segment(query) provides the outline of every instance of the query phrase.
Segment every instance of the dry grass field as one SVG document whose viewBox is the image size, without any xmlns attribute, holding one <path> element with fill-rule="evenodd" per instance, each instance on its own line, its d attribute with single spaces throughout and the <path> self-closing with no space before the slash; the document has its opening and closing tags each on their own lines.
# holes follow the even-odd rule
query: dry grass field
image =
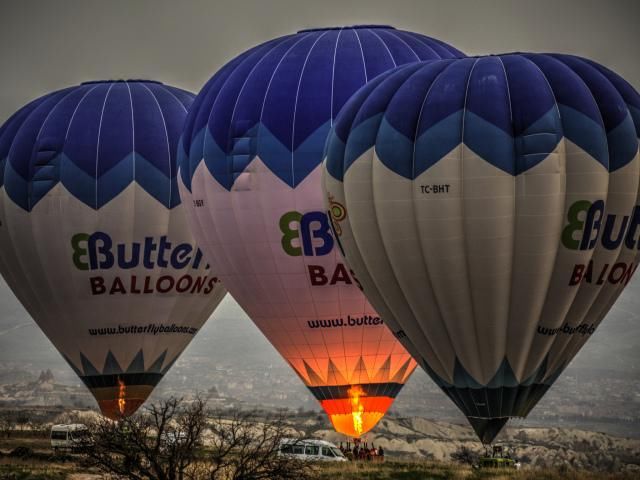
<svg viewBox="0 0 640 480">
<path fill-rule="evenodd" d="M 487 469 L 480 470 L 454 464 L 441 462 L 401 462 L 390 461 L 383 463 L 355 463 L 323 465 L 319 472 L 319 479 L 324 480 L 461 480 L 580 480 L 634 480 L 638 479 L 638 473 L 597 473 L 580 470 L 554 469 L 525 469 L 518 471 L 511 471 Z"/>
</svg>

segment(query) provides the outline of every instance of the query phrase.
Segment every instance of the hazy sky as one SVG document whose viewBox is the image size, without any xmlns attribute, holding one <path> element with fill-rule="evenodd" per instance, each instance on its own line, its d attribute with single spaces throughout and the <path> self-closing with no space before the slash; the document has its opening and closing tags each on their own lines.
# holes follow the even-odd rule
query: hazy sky
<svg viewBox="0 0 640 480">
<path fill-rule="evenodd" d="M 324 0 L 309 2 L 301 0 L 223 1 L 156 0 L 134 1 L 64 1 L 0 0 L 0 122 L 28 101 L 49 91 L 88 80 L 122 78 L 150 78 L 197 92 L 206 80 L 229 59 L 258 43 L 305 28 L 370 23 L 385 24 L 430 35 L 450 43 L 468 54 L 496 53 L 510 51 L 549 51 L 579 54 L 603 63 L 620 73 L 640 89 L 640 0 L 384 0 Z"/>
</svg>

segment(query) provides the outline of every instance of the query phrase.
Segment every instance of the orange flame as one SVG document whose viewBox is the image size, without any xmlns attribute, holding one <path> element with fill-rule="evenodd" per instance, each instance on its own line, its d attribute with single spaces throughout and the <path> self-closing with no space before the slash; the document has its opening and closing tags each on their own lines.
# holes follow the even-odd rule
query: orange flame
<svg viewBox="0 0 640 480">
<path fill-rule="evenodd" d="M 126 405 L 126 386 L 124 382 L 120 379 L 118 379 L 119 388 L 118 395 L 118 399 L 117 401 L 118 405 L 118 409 L 120 413 L 121 416 L 124 416 Z"/>
<path fill-rule="evenodd" d="M 365 409 L 360 400 L 360 396 L 367 396 L 361 386 L 357 385 L 351 387 L 347 392 L 349 396 L 351 405 L 353 426 L 356 433 L 358 437 L 362 435 L 364 429 L 363 426 L 363 414 Z"/>
</svg>

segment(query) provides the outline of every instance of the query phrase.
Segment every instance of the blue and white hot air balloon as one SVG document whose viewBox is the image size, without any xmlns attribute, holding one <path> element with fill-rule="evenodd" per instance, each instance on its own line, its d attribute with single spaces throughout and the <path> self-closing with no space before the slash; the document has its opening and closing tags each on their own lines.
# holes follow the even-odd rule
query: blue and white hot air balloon
<svg viewBox="0 0 640 480">
<path fill-rule="evenodd" d="M 225 291 L 207 265 L 190 232 L 178 194 L 176 156 L 178 140 L 193 94 L 157 82 L 132 80 L 90 82 L 45 95 L 20 109 L 0 128 L 0 272 L 29 313 L 94 395 L 103 413 L 112 418 L 131 414 L 140 406 L 223 298 Z"/>
<path fill-rule="evenodd" d="M 351 27 L 307 30 L 269 41 L 236 57 L 218 71 L 199 93 L 187 119 L 183 136 L 184 155 L 180 162 L 181 195 L 190 213 L 191 225 L 198 242 L 227 289 L 304 382 L 325 409 L 337 431 L 357 438 L 369 430 L 381 419 L 417 365 L 384 325 L 385 315 L 379 315 L 369 306 L 356 281 L 345 265 L 331 235 L 321 188 L 321 164 L 325 142 L 335 115 L 357 89 L 384 72 L 406 63 L 464 56 L 457 49 L 424 35 L 378 26 Z"/>
<path fill-rule="evenodd" d="M 639 171 L 640 96 L 627 82 L 603 66 L 575 56 L 548 54 L 508 54 L 410 65 L 384 75 L 358 91 L 341 112 L 327 144 L 324 185 L 335 230 L 349 266 L 355 271 L 371 304 L 397 325 L 395 334 L 443 390 L 465 414 L 483 442 L 490 443 L 510 417 L 526 417 L 592 334 L 637 269 L 640 242 Z"/>
</svg>

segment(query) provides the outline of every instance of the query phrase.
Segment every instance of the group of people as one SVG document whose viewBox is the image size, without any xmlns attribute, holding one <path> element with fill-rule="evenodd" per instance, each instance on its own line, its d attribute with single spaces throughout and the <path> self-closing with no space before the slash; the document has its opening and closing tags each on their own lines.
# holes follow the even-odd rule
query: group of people
<svg viewBox="0 0 640 480">
<path fill-rule="evenodd" d="M 384 461 L 384 457 L 385 453 L 383 447 L 376 448 L 374 444 L 369 448 L 368 443 L 354 442 L 353 446 L 352 448 L 350 442 L 346 442 L 346 446 L 341 442 L 339 447 L 342 452 L 349 460 L 356 461 Z"/>
</svg>

